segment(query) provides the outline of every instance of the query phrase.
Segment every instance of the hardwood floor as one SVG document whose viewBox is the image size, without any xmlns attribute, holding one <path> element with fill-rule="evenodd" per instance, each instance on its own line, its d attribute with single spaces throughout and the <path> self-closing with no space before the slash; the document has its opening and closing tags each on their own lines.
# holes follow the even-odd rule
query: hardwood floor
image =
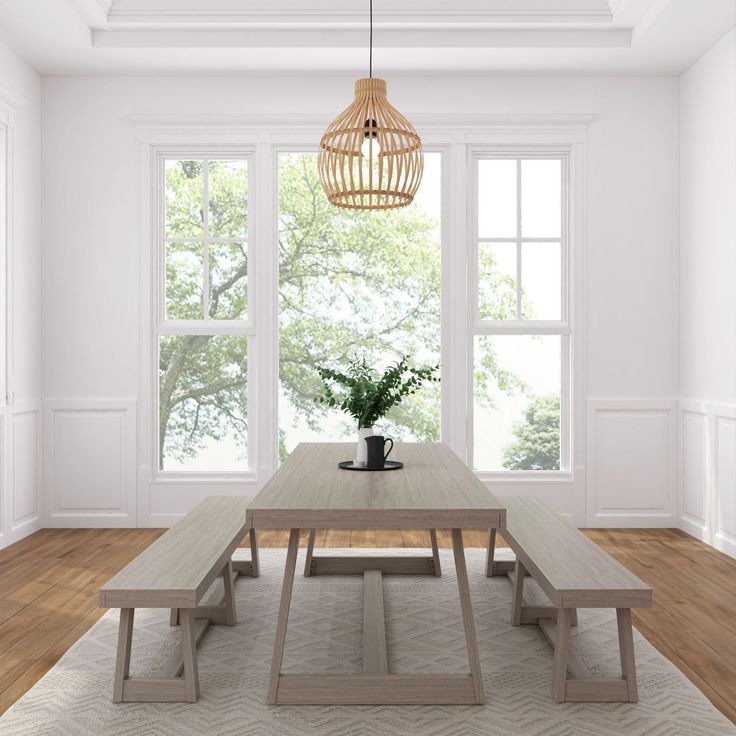
<svg viewBox="0 0 736 736">
<path fill-rule="evenodd" d="M 56 530 L 46 528 L 0 552 L 0 714 L 21 697 L 105 611 L 97 607 L 99 586 L 155 540 L 164 530 L 138 529 L 128 530 L 114 529 Z M 585 530 L 590 537 L 655 589 L 653 609 L 633 611 L 633 623 L 650 642 L 681 669 L 728 718 L 736 721 L 736 561 L 677 530 Z M 317 546 L 350 547 L 429 547 L 429 536 L 425 530 L 395 531 L 329 531 L 317 533 Z M 262 547 L 286 547 L 288 532 L 260 532 L 258 541 Z M 486 534 L 474 531 L 463 533 L 466 546 L 485 547 Z M 450 547 L 450 532 L 440 529 L 437 539 L 441 547 Z M 499 534 L 497 544 L 504 546 Z"/>
</svg>

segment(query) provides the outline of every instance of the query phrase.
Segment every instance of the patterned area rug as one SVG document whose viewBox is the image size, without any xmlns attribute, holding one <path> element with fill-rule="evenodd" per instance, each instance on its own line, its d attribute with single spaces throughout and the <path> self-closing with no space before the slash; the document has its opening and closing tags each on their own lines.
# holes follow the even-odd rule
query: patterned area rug
<svg viewBox="0 0 736 736">
<path fill-rule="evenodd" d="M 111 695 L 118 620 L 118 611 L 109 611 L 28 694 L 0 718 L 0 732 L 3 736 L 51 734 L 109 736 L 176 736 L 250 734 L 261 736 L 353 735 L 386 736 L 420 733 L 426 736 L 482 735 L 487 736 L 677 736 L 717 736 L 736 733 L 735 729 L 686 678 L 635 631 L 640 700 L 638 704 L 554 704 L 550 698 L 552 650 L 536 626 L 510 626 L 511 586 L 505 578 L 485 578 L 483 550 L 466 550 L 487 700 L 485 706 L 266 706 L 264 702 L 285 554 L 284 550 L 262 550 L 260 578 L 240 578 L 236 586 L 239 623 L 236 627 L 212 626 L 200 646 L 199 663 L 202 696 L 197 704 L 112 704 Z M 442 551 L 443 577 L 384 577 L 384 587 L 390 672 L 399 673 L 465 673 L 468 668 L 451 551 Z M 362 577 L 308 577 L 296 576 L 284 662 L 285 672 L 359 673 L 361 668 Z M 595 675 L 619 675 L 615 615 L 612 611 L 583 610 L 571 640 Z M 168 611 L 143 609 L 136 616 L 131 676 L 150 675 L 164 662 L 178 636 L 178 629 L 168 626 Z M 420 550 L 384 550 L 388 554 L 426 554 Z"/>
</svg>

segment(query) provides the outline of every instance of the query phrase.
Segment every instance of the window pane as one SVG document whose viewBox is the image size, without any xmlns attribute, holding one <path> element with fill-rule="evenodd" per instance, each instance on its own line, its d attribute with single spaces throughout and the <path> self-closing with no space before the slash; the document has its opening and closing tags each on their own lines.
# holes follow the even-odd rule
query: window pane
<svg viewBox="0 0 736 736">
<path fill-rule="evenodd" d="M 416 364 L 439 363 L 440 319 L 440 257 L 441 155 L 427 152 L 422 185 L 412 205 L 406 208 L 380 211 L 342 210 L 329 205 L 319 184 L 315 153 L 280 154 L 279 161 L 279 237 L 280 259 L 279 294 L 280 403 L 279 407 L 280 449 L 282 457 L 300 441 L 355 439 L 356 430 L 350 417 L 334 409 L 329 411 L 314 402 L 322 387 L 316 368 L 323 365 L 344 369 L 351 358 L 363 356 L 379 370 L 406 353 Z M 395 439 L 430 441 L 439 439 L 439 384 L 428 384 L 394 408 L 380 428 Z"/>
<path fill-rule="evenodd" d="M 214 238 L 245 238 L 247 233 L 248 189 L 248 175 L 247 162 L 243 160 L 232 160 L 228 161 L 217 160 L 209 162 L 209 180 L 208 184 L 209 200 L 209 237 Z"/>
<path fill-rule="evenodd" d="M 245 319 L 247 315 L 247 247 L 245 243 L 211 243 L 209 247 L 210 290 L 209 310 L 211 319 L 225 319 L 232 320 Z"/>
<path fill-rule="evenodd" d="M 522 160 L 521 165 L 521 233 L 524 238 L 561 238 L 561 160 Z"/>
<path fill-rule="evenodd" d="M 517 161 L 510 159 L 483 159 L 478 161 L 478 233 L 481 238 L 517 237 Z"/>
<path fill-rule="evenodd" d="M 247 466 L 247 338 L 240 336 L 218 336 L 188 335 L 184 336 L 161 336 L 159 345 L 159 468 L 171 471 L 225 471 L 244 470 Z"/>
<path fill-rule="evenodd" d="M 512 320 L 517 318 L 517 243 L 496 243 L 480 242 L 478 248 L 478 315 L 479 319 L 498 320 Z"/>
<path fill-rule="evenodd" d="M 203 284 L 203 247 L 201 243 L 190 243 L 168 242 L 165 246 L 166 295 L 165 302 L 165 319 L 170 320 L 190 320 L 203 318 L 202 288 Z"/>
<path fill-rule="evenodd" d="M 550 320 L 561 320 L 561 250 L 560 243 L 546 243 L 522 243 L 522 277 L 523 307 L 524 317 L 529 319 Z"/>
<path fill-rule="evenodd" d="M 167 237 L 202 237 L 204 233 L 203 213 L 204 209 L 204 186 L 203 161 L 166 160 L 165 165 L 165 231 Z"/>
<path fill-rule="evenodd" d="M 474 467 L 478 470 L 558 470 L 560 466 L 560 434 L 561 336 L 538 336 L 504 335 L 504 336 L 475 336 L 474 367 Z"/>
</svg>

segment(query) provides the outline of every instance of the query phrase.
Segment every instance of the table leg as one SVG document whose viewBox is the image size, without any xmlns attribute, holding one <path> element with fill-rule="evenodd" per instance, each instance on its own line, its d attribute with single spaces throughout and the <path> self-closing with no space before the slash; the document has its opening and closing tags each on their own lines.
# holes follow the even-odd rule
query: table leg
<svg viewBox="0 0 736 736">
<path fill-rule="evenodd" d="M 276 703 L 279 680 L 285 642 L 290 604 L 295 572 L 296 561 L 299 545 L 299 529 L 291 529 L 284 574 L 280 607 L 277 621 L 276 634 L 267 694 L 267 703 L 271 705 Z"/>
<path fill-rule="evenodd" d="M 452 528 L 452 540 L 458 587 L 471 675 L 474 687 L 476 702 L 483 703 L 485 699 L 480 666 L 480 661 L 470 594 L 461 530 Z"/>
<path fill-rule="evenodd" d="M 249 532 L 251 555 L 251 577 L 259 577 L 259 555 L 256 532 L 255 528 L 251 528 Z"/>
<path fill-rule="evenodd" d="M 304 572 L 304 576 L 307 577 L 312 575 L 312 562 L 316 531 L 315 529 L 310 529 L 309 534 L 306 555 Z"/>
<path fill-rule="evenodd" d="M 436 529 L 433 528 L 429 530 L 431 543 L 433 563 L 434 567 L 434 575 L 439 577 L 442 573 L 441 572 L 441 568 L 437 538 Z"/>
</svg>

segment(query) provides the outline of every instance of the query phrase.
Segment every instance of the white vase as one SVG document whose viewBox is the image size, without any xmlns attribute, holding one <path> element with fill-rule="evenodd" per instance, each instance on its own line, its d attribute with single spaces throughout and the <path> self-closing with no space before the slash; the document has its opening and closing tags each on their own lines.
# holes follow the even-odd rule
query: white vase
<svg viewBox="0 0 736 736">
<path fill-rule="evenodd" d="M 368 428 L 362 428 L 358 430 L 358 436 L 356 452 L 356 457 L 354 463 L 357 466 L 365 466 L 367 459 L 367 445 L 365 441 L 365 437 L 373 436 L 374 432 L 372 427 Z"/>
</svg>

